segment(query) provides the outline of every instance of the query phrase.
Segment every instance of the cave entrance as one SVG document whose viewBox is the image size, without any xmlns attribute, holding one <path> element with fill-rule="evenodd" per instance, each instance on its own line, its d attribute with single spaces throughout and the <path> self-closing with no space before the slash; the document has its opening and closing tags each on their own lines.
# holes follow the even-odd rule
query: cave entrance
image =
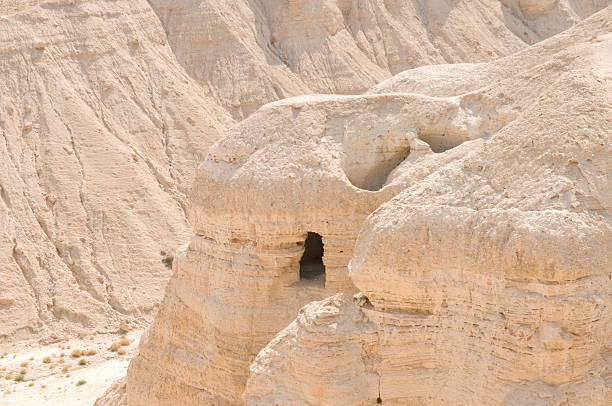
<svg viewBox="0 0 612 406">
<path fill-rule="evenodd" d="M 313 232 L 308 232 L 307 237 L 304 244 L 305 248 L 302 258 L 300 260 L 300 268 L 299 275 L 301 281 L 308 281 L 315 282 L 324 287 L 325 285 L 325 266 L 323 262 L 324 248 L 321 235 Z"/>
</svg>

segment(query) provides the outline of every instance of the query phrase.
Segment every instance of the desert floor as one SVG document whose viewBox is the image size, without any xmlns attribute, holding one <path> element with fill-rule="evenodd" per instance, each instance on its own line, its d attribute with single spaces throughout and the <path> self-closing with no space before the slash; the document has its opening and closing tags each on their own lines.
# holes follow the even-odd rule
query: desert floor
<svg viewBox="0 0 612 406">
<path fill-rule="evenodd" d="M 130 360 L 137 352 L 138 344 L 142 331 L 136 330 L 125 335 L 124 345 L 111 351 L 111 344 L 121 342 L 121 334 L 107 334 L 90 336 L 80 339 L 59 342 L 43 347 L 34 345 L 17 349 L 12 352 L 8 348 L 0 352 L 0 406 L 41 406 L 46 405 L 77 406 L 91 406 L 100 395 L 117 379 L 125 375 Z M 76 349 L 93 355 L 77 356 Z M 23 372 L 23 381 L 18 382 L 14 379 Z"/>
</svg>

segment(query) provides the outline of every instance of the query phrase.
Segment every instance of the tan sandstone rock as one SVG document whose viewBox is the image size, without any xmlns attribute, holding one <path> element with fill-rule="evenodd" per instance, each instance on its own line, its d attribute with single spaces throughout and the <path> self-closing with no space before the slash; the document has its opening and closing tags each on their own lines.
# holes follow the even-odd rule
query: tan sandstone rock
<svg viewBox="0 0 612 406">
<path fill-rule="evenodd" d="M 244 399 L 248 405 L 367 405 L 371 404 L 542 405 L 608 405 L 612 400 L 612 377 L 610 370 L 612 339 L 612 194 L 612 34 L 612 8 L 608 8 L 576 27 L 521 54 L 494 63 L 500 66 L 507 62 L 516 74 L 490 83 L 477 94 L 518 103 L 517 116 L 484 141 L 465 143 L 465 155 L 439 168 L 413 184 L 369 216 L 360 233 L 349 268 L 351 279 L 362 293 L 356 296 L 338 295 L 302 308 L 297 319 L 260 352 L 252 367 Z M 531 62 L 538 51 L 542 56 L 535 66 Z M 550 53 L 560 38 L 563 46 Z M 453 91 L 440 84 L 439 92 Z M 448 71 L 437 76 L 452 76 Z"/>
<path fill-rule="evenodd" d="M 377 206 L 404 189 L 421 187 L 419 196 L 426 201 L 434 191 L 439 200 L 445 196 L 451 206 L 472 202 L 478 209 L 485 209 L 505 191 L 497 186 L 503 178 L 478 191 L 463 190 L 466 184 L 483 182 L 482 171 L 504 161 L 498 157 L 486 162 L 479 156 L 506 133 L 525 132 L 523 123 L 532 121 L 533 109 L 523 109 L 537 102 L 558 86 L 559 73 L 565 72 L 569 78 L 592 67 L 595 55 L 605 54 L 605 45 L 587 61 L 571 57 L 590 40 L 592 32 L 607 29 L 606 13 L 565 35 L 576 42 L 566 51 L 556 38 L 542 44 L 542 49 L 552 46 L 554 50 L 529 50 L 521 57 L 509 58 L 506 67 L 499 70 L 496 83 L 462 95 L 453 95 L 453 81 L 440 81 L 437 87 L 451 96 L 435 98 L 416 94 L 374 94 L 362 96 L 307 96 L 270 103 L 230 130 L 226 137 L 213 146 L 197 174 L 192 197 L 191 219 L 196 235 L 179 253 L 174 275 L 156 321 L 141 343 L 140 354 L 129 367 L 127 390 L 128 405 L 160 404 L 239 404 L 249 364 L 258 349 L 289 321 L 301 301 L 338 291 L 354 291 L 346 266 L 351 254 L 363 255 L 352 248 L 362 222 Z M 324 243 L 325 289 L 312 289 L 300 280 L 299 265 L 307 232 L 320 233 Z M 382 294 L 368 291 L 380 285 L 377 274 L 354 275 L 360 290 L 389 307 L 396 305 L 403 312 L 404 293 L 420 298 L 429 312 L 429 290 L 408 289 L 399 274 Z M 375 251 L 392 261 L 400 261 L 404 239 L 384 235 L 397 252 L 377 247 Z M 255 404 L 266 399 L 257 390 L 279 394 L 269 402 L 278 402 L 285 394 L 258 383 L 246 395 Z M 447 175 L 459 185 L 447 191 L 430 182 L 455 167 L 464 175 Z M 504 148 L 524 148 L 524 140 L 504 142 Z M 548 334 L 550 347 L 562 345 L 552 329 Z M 504 202 L 511 207 L 517 203 L 516 195 Z M 310 382 L 312 391 L 326 384 Z M 454 218 L 442 217 L 452 229 Z M 308 371 L 311 365 L 290 364 Z M 449 245 L 459 238 L 449 233 Z M 523 178 L 518 168 L 515 176 L 504 179 Z M 432 247 L 431 255 L 445 257 Z M 273 387 L 277 382 L 270 378 L 267 383 Z M 598 87 L 597 80 L 585 81 Z M 421 314 L 425 309 L 408 309 Z M 590 101 L 590 95 L 579 99 Z"/>
<path fill-rule="evenodd" d="M 585 145 L 594 148 L 593 131 L 609 128 L 609 122 L 600 120 L 609 93 L 607 59 L 610 9 L 585 23 L 540 45 L 494 63 L 424 67 L 393 77 L 363 96 L 306 96 L 268 104 L 231 130 L 225 138 L 212 147 L 195 180 L 191 214 L 195 235 L 178 253 L 171 282 L 157 319 L 141 342 L 140 353 L 130 366 L 126 388 L 128 405 L 241 404 L 249 365 L 258 351 L 291 320 L 300 304 L 339 291 L 363 290 L 364 296 L 339 295 L 307 306 L 295 321 L 262 351 L 253 365 L 244 399 L 250 404 L 311 404 L 426 403 L 493 404 L 502 402 L 524 404 L 536 396 L 545 404 L 565 400 L 597 404 L 605 399 L 607 372 L 586 365 L 569 372 L 563 363 L 570 357 L 605 354 L 609 334 L 605 271 L 609 221 L 595 218 L 584 230 L 594 232 L 593 256 L 572 257 L 577 268 L 595 265 L 598 280 L 581 282 L 567 267 L 558 270 L 571 279 L 550 279 L 550 264 L 537 262 L 544 255 L 533 249 L 519 258 L 534 269 L 531 283 L 487 268 L 521 270 L 523 265 L 514 263 L 512 248 L 527 252 L 543 231 L 542 252 L 570 249 L 570 254 L 553 258 L 566 261 L 576 250 L 560 236 L 575 232 L 571 226 L 555 228 L 567 211 L 592 210 L 596 217 L 607 197 L 605 150 L 600 148 L 591 189 L 571 194 L 573 177 L 546 163 L 540 173 L 530 161 L 542 155 L 554 161 L 557 132 L 568 146 L 578 130 L 571 122 L 584 109 L 599 119 L 586 136 Z M 300 265 L 308 232 L 322 235 L 324 276 L 301 278 Z M 415 200 L 400 205 L 395 198 L 369 220 L 355 252 L 353 246 L 363 220 L 377 207 L 403 190 Z M 553 107 L 569 93 L 568 88 L 584 90 L 557 115 Z M 518 230 L 518 241 L 507 253 L 499 248 L 510 230 Z M 551 207 L 538 188 L 542 183 L 559 194 Z M 527 149 L 521 166 L 509 165 L 505 153 L 512 157 Z M 576 331 L 585 337 L 592 331 L 596 336 L 576 350 Z M 578 327 L 570 332 L 560 318 L 570 315 Z M 577 328 L 600 315 L 594 327 Z M 593 207 L 580 209 L 582 195 Z M 354 253 L 351 278 L 346 263 Z M 378 216 L 388 232 L 378 232 Z M 530 144 L 542 132 L 541 146 Z M 553 315 L 543 321 L 533 314 Z M 112 390 L 105 399 L 122 394 Z"/>
<path fill-rule="evenodd" d="M 609 4 L 611 0 L 591 0 L 583 2 L 564 0 L 550 8 L 513 0 L 456 1 L 444 0 L 427 1 L 341 0 L 266 0 L 260 1 L 190 0 L 178 2 L 169 0 L 151 0 L 152 4 L 165 28 L 171 45 L 178 59 L 190 75 L 198 80 L 213 98 L 230 111 L 235 118 L 244 118 L 267 102 L 307 93 L 358 94 L 368 89 L 382 80 L 407 69 L 431 64 L 487 61 L 516 52 L 535 42 L 568 28 L 585 17 Z"/>
<path fill-rule="evenodd" d="M 19 1 L 1 9 L 0 22 L 0 131 L 0 297 L 0 344 L 46 337 L 51 333 L 58 338 L 77 333 L 114 330 L 123 322 L 143 323 L 151 319 L 161 298 L 170 272 L 161 262 L 160 250 L 172 250 L 190 234 L 184 211 L 196 164 L 232 121 L 224 111 L 207 99 L 175 60 L 158 19 L 146 1 Z"/>
<path fill-rule="evenodd" d="M 412 181 L 409 170 L 418 167 L 418 159 L 431 161 L 429 169 L 461 157 L 461 145 L 441 159 L 435 159 L 430 147 L 418 137 L 421 132 L 446 132 L 453 146 L 498 128 L 512 115 L 510 106 L 490 106 L 490 117 L 472 117 L 465 107 L 482 103 L 476 100 L 438 99 L 408 95 L 372 95 L 368 96 L 308 96 L 276 102 L 263 108 L 232 129 L 224 139 L 211 148 L 208 158 L 199 169 L 192 198 L 191 219 L 196 235 L 177 255 L 174 274 L 154 325 L 141 341 L 140 354 L 131 364 L 128 374 L 127 396 L 129 405 L 178 403 L 186 405 L 205 403 L 238 404 L 248 375 L 248 367 L 259 350 L 295 317 L 296 311 L 305 303 L 339 291 L 356 292 L 346 272 L 359 227 L 368 214 Z M 325 274 L 316 279 L 300 278 L 300 260 L 305 250 L 304 242 L 309 232 L 323 236 Z M 426 176 L 427 172 L 415 171 L 414 177 Z M 440 148 L 449 146 L 437 141 Z"/>
</svg>

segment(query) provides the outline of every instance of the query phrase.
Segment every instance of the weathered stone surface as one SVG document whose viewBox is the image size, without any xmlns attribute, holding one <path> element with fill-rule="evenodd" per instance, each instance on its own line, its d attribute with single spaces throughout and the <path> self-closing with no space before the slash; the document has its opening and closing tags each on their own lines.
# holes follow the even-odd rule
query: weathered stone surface
<svg viewBox="0 0 612 406">
<path fill-rule="evenodd" d="M 128 405 L 161 404 L 168 401 L 189 405 L 204 402 L 238 404 L 248 373 L 248 367 L 259 350 L 295 317 L 295 312 L 306 303 L 339 291 L 356 292 L 348 277 L 347 266 L 360 225 L 369 213 L 417 178 L 426 176 L 433 168 L 462 156 L 462 145 L 437 160 L 427 144 L 417 137 L 421 131 L 442 133 L 443 127 L 457 144 L 501 127 L 512 115 L 510 106 L 491 106 L 489 117 L 472 117 L 466 107 L 481 103 L 471 99 L 437 99 L 408 95 L 372 95 L 368 96 L 305 96 L 268 105 L 232 129 L 225 138 L 212 147 L 206 160 L 199 168 L 192 197 L 191 220 L 196 234 L 176 257 L 175 272 L 154 325 L 141 341 L 140 354 L 131 364 L 128 375 Z M 299 265 L 307 232 L 321 234 L 324 245 L 325 280 L 321 281 L 300 280 Z M 423 160 L 431 163 L 426 171 L 417 170 Z"/>
<path fill-rule="evenodd" d="M 14 2 L 0 17 L 0 150 L 0 343 L 47 337 L 51 334 L 59 338 L 78 333 L 114 330 L 123 322 L 138 324 L 152 319 L 170 273 L 161 262 L 160 250 L 171 250 L 190 234 L 184 211 L 196 164 L 232 121 L 226 112 L 207 99 L 175 60 L 160 23 L 146 1 L 60 1 Z"/>
<path fill-rule="evenodd" d="M 296 320 L 258 353 L 243 397 L 248 405 L 333 405 L 341 398 L 346 405 L 386 404 L 579 405 L 608 405 L 612 400 L 610 365 L 612 341 L 612 255 L 612 148 L 612 7 L 564 33 L 565 45 L 546 55 L 558 38 L 536 45 L 532 51 L 543 55 L 539 63 L 523 70 L 520 55 L 507 59 L 517 74 L 491 83 L 478 93 L 518 104 L 517 116 L 481 143 L 465 143 L 465 154 L 408 187 L 369 216 L 361 230 L 349 268 L 351 279 L 362 293 L 354 298 L 341 294 L 304 307 Z"/>
<path fill-rule="evenodd" d="M 180 62 L 191 76 L 197 79 L 215 100 L 230 111 L 235 118 L 244 118 L 267 102 L 298 95 L 312 93 L 356 94 L 365 91 L 382 80 L 407 69 L 432 64 L 466 62 L 483 62 L 508 55 L 570 27 L 581 19 L 610 4 L 610 0 L 592 0 L 581 2 L 562 0 L 552 8 L 538 6 L 537 2 L 519 2 L 515 0 L 455 1 L 313 0 L 291 1 L 266 0 L 260 1 L 191 0 L 179 2 L 168 0 L 151 0 L 152 4 L 165 27 L 171 45 Z"/>
<path fill-rule="evenodd" d="M 95 402 L 94 406 L 117 406 L 126 404 L 126 377 L 120 379 L 113 383 L 111 387 Z"/>
<path fill-rule="evenodd" d="M 235 104 L 233 114 L 250 115 L 213 146 L 197 172 L 192 195 L 190 217 L 195 234 L 177 253 L 172 277 L 158 315 L 130 367 L 126 387 L 128 405 L 160 405 L 241 404 L 251 362 L 251 376 L 243 398 L 249 404 L 370 404 L 383 403 L 524 404 L 537 395 L 545 402 L 604 402 L 607 376 L 601 358 L 608 339 L 609 260 L 602 259 L 610 241 L 608 184 L 605 139 L 610 123 L 600 117 L 609 111 L 608 37 L 611 10 L 607 10 L 573 29 L 495 63 L 424 67 L 395 76 L 362 96 L 312 95 L 273 102 L 250 114 L 257 101 L 247 107 Z M 300 260 L 309 231 L 323 236 L 325 279 L 300 279 Z M 338 292 L 344 293 L 304 307 L 297 320 L 274 339 L 275 334 L 290 323 L 300 305 Z M 560 162 L 575 159 L 582 171 L 565 172 Z M 581 257 L 575 246 L 576 240 L 592 247 L 593 253 Z M 368 215 L 391 199 L 368 219 L 355 249 L 355 241 Z M 173 26 L 156 7 L 169 32 Z M 570 217 L 584 228 L 563 224 Z M 365 293 L 355 299 L 349 294 L 359 290 Z M 558 193 L 557 200 L 547 198 L 549 191 Z M 581 272 L 591 268 L 593 279 Z"/>
<path fill-rule="evenodd" d="M 270 0 L 254 1 L 192 0 L 179 2 L 168 0 L 151 0 L 152 4 L 165 27 L 171 44 L 180 62 L 192 77 L 196 78 L 217 102 L 228 109 L 235 118 L 244 118 L 266 103 L 283 98 L 310 93 L 359 94 L 385 78 L 411 68 L 432 64 L 488 61 L 508 55 L 569 28 L 581 20 L 611 4 L 610 0 L 556 1 L 482 0 L 478 1 L 318 0 L 286 1 Z"/>
</svg>

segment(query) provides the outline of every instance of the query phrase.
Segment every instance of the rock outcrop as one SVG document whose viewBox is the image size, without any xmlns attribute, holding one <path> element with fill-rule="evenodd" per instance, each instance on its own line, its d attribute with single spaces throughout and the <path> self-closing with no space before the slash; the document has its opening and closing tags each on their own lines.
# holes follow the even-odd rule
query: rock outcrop
<svg viewBox="0 0 612 406">
<path fill-rule="evenodd" d="M 356 292 L 347 271 L 357 233 L 366 216 L 416 179 L 424 177 L 436 167 L 462 156 L 462 143 L 481 142 L 473 139 L 494 132 L 513 117 L 512 106 L 491 104 L 476 97 L 437 99 L 416 95 L 370 95 L 366 96 L 305 96 L 269 104 L 229 131 L 225 138 L 212 147 L 206 160 L 199 168 L 193 188 L 190 219 L 196 234 L 177 255 L 173 276 L 154 324 L 140 342 L 140 355 L 133 360 L 128 373 L 127 398 L 130 405 L 159 405 L 167 403 L 194 405 L 203 403 L 238 404 L 248 375 L 248 368 L 255 356 L 278 332 L 289 324 L 302 305 L 337 292 Z M 311 259 L 308 239 L 318 237 L 322 244 L 318 257 L 321 274 L 310 275 L 304 260 Z M 426 136 L 435 150 L 456 148 L 439 158 L 421 138 Z M 473 115 L 474 106 L 481 106 L 487 115 Z M 431 163 L 425 171 L 419 170 L 422 159 Z"/>
<path fill-rule="evenodd" d="M 354 296 L 340 294 L 303 307 L 297 319 L 263 349 L 253 364 L 244 397 L 247 405 L 334 405 L 342 398 L 342 405 L 407 404 L 510 405 L 608 405 L 612 400 L 612 307 L 612 147 L 612 8 L 608 8 L 574 28 L 513 57 L 495 62 L 516 72 L 510 77 L 500 77 L 476 93 L 516 105 L 517 116 L 482 142 L 464 143 L 464 154 L 411 185 L 368 217 L 359 235 L 349 267 L 351 279 L 361 294 Z M 440 86 L 426 80 L 424 85 L 443 93 L 452 92 L 452 71 L 475 67 L 449 67 L 449 73 L 437 68 Z M 491 66 L 475 68 L 476 80 Z M 477 86 L 462 79 L 460 86 Z"/>
<path fill-rule="evenodd" d="M 213 146 L 196 174 L 191 200 L 190 218 L 194 235 L 176 254 L 172 276 L 155 322 L 141 340 L 139 355 L 131 362 L 125 387 L 120 382 L 100 400 L 101 404 L 154 405 L 217 405 L 517 404 L 608 404 L 610 400 L 611 295 L 612 203 L 610 175 L 612 8 L 608 8 L 575 27 L 535 45 L 496 62 L 429 66 L 400 73 L 358 96 L 321 95 L 301 96 L 257 107 L 267 101 L 316 88 L 325 92 L 361 91 L 393 72 L 387 61 L 377 65 L 371 76 L 364 61 L 358 69 L 337 55 L 352 55 L 350 42 L 342 43 L 347 54 L 334 53 L 351 14 L 341 14 L 345 25 L 327 39 L 328 19 L 335 7 L 369 13 L 373 2 L 323 3 L 331 11 L 315 19 L 316 9 L 290 1 L 270 10 L 266 2 L 233 3 L 196 2 L 179 5 L 152 0 L 180 61 L 234 117 L 246 117 Z M 605 2 L 574 3 L 561 0 L 535 6 L 529 2 L 503 2 L 519 17 L 503 27 L 530 23 L 532 40 L 549 35 L 559 13 L 575 14 L 578 21 L 587 7 L 602 8 Z M 289 35 L 288 25 L 306 16 L 317 24 L 307 41 Z M 291 59 L 294 52 L 313 62 L 321 51 L 344 67 L 338 77 L 328 60 L 319 67 Z M 206 49 L 225 50 L 235 41 L 241 42 L 235 56 L 220 57 L 217 66 L 205 54 Z M 198 26 L 210 33 L 207 41 L 189 33 L 199 17 L 215 22 Z M 458 2 L 449 7 L 448 24 L 473 2 Z M 212 84 L 225 71 L 232 78 L 213 91 Z M 345 89 L 324 87 L 328 78 L 336 85 L 350 83 Z M 292 89 L 273 88 L 289 81 Z M 311 69 L 323 74 L 314 81 Z M 201 76 L 197 66 L 207 66 Z"/>
<path fill-rule="evenodd" d="M 141 342 L 140 355 L 133 360 L 128 373 L 127 405 L 198 404 L 240 404 L 248 367 L 256 352 L 289 322 L 300 303 L 335 292 L 363 291 L 365 303 L 390 324 L 368 319 L 367 324 L 382 334 L 397 323 L 397 335 L 384 354 L 343 348 L 345 335 L 329 337 L 329 353 L 319 348 L 326 338 L 309 334 L 329 316 L 314 314 L 311 325 L 293 325 L 259 354 L 245 398 L 252 404 L 332 404 L 356 383 L 338 372 L 330 373 L 324 360 L 335 359 L 340 370 L 366 380 L 378 376 L 377 363 L 364 376 L 350 369 L 353 355 L 376 358 L 380 362 L 398 363 L 396 369 L 384 370 L 395 389 L 383 398 L 400 403 L 412 399 L 400 390 L 407 387 L 402 374 L 422 373 L 400 359 L 385 359 L 408 342 L 435 352 L 432 335 L 448 343 L 475 332 L 474 327 L 451 336 L 442 334 L 460 317 L 465 325 L 477 324 L 494 330 L 501 311 L 508 313 L 515 300 L 554 308 L 561 303 L 534 303 L 518 295 L 505 297 L 504 284 L 521 278 L 497 272 L 497 264 L 486 260 L 507 255 L 487 240 L 486 230 L 497 230 L 496 221 L 502 222 L 501 239 L 518 226 L 503 216 L 526 214 L 524 222 L 534 222 L 539 210 L 569 210 L 572 180 L 565 180 L 565 171 L 548 162 L 540 175 L 528 161 L 543 155 L 556 161 L 564 149 L 556 147 L 555 138 L 567 145 L 577 136 L 570 123 L 583 111 L 591 111 L 592 126 L 584 135 L 595 172 L 588 182 L 605 182 L 605 135 L 609 122 L 600 118 L 609 94 L 605 70 L 599 59 L 606 56 L 609 39 L 595 35 L 609 29 L 609 9 L 584 24 L 519 55 L 476 69 L 495 81 L 483 87 L 481 74 L 458 85 L 473 90 L 462 95 L 449 72 L 430 81 L 426 74 L 421 93 L 432 91 L 441 97 L 402 93 L 380 93 L 382 88 L 363 96 L 306 96 L 270 103 L 230 130 L 226 136 L 211 148 L 195 179 L 190 218 L 196 234 L 179 253 L 167 294 L 152 328 Z M 388 220 L 390 230 L 373 248 L 362 242 L 353 250 L 358 231 L 367 215 L 404 189 L 416 196 L 429 214 L 414 218 L 413 214 Z M 314 280 L 300 277 L 300 261 L 310 232 L 322 236 L 324 277 Z M 606 207 L 605 183 L 591 189 L 584 182 L 578 195 L 592 206 L 576 206 L 594 216 Z M 385 262 L 360 265 L 365 255 L 400 266 L 407 257 L 424 264 L 381 275 Z M 602 256 L 609 238 L 605 218 L 592 224 L 600 233 L 593 257 Z M 427 321 L 432 313 L 439 324 L 412 337 L 402 326 Z M 551 108 L 573 87 L 584 91 L 559 112 Z M 376 391 L 365 380 L 363 390 L 352 393 L 361 402 L 376 401 Z M 461 210 L 473 211 L 485 218 L 491 208 L 500 208 L 501 218 L 466 220 Z M 484 235 L 464 245 L 461 237 L 481 222 Z M 525 162 L 497 179 L 498 174 L 510 166 L 502 150 Z M 557 207 L 526 187 L 557 194 Z M 541 133 L 535 122 L 548 120 L 546 113 L 558 121 Z M 362 341 L 360 329 L 351 317 L 355 340 L 348 340 L 347 347 Z M 568 147 L 567 159 L 582 163 L 587 158 Z M 560 290 L 580 297 L 580 286 L 569 283 Z M 430 230 L 431 236 L 430 246 L 424 245 L 418 230 Z M 482 262 L 467 261 L 482 243 Z M 491 302 L 496 304 L 483 315 L 471 315 L 472 309 L 481 309 Z M 603 262 L 597 270 L 599 283 L 608 279 Z M 605 72 L 592 78 L 585 74 L 598 65 Z M 487 397 L 475 390 L 472 401 L 486 403 Z M 412 222 L 438 221 L 440 230 Z M 487 354 L 499 343 L 493 340 L 480 349 Z M 545 286 L 552 282 L 535 273 L 532 277 Z M 312 371 L 313 380 L 300 382 L 300 375 Z M 350 279 L 346 265 L 353 254 L 353 271 Z M 545 360 L 551 350 L 544 347 L 537 359 Z M 444 68 L 420 68 L 419 72 L 437 72 Z M 332 334 L 334 321 L 321 330 Z M 301 347 L 298 338 L 303 337 L 311 348 Z M 439 313 L 443 307 L 448 321 L 445 325 Z M 455 388 L 459 401 L 466 388 Z M 493 267 L 498 279 L 488 274 L 488 266 Z M 476 299 L 462 296 L 466 291 L 475 293 Z M 375 232 L 365 229 L 360 240 Z M 492 311 L 495 323 L 485 324 Z M 491 379 L 510 379 L 497 373 Z M 589 319 L 595 318 L 605 307 L 599 308 Z M 405 77 L 393 85 L 406 85 Z M 503 290 L 494 293 L 490 283 Z M 605 326 L 607 313 L 598 321 Z M 435 285 L 445 286 L 436 295 Z M 362 314 L 358 307 L 350 314 Z"/>
<path fill-rule="evenodd" d="M 236 117 L 246 117 L 267 101 L 310 92 L 356 93 L 407 67 L 440 62 L 482 62 L 524 48 L 526 39 L 516 37 L 521 24 L 541 25 L 553 15 L 568 15 L 561 28 L 601 8 L 607 1 L 569 2 L 562 0 L 541 9 L 528 2 L 456 2 L 324 1 L 184 1 L 0 0 L 0 51 L 5 57 L 0 63 L 0 130 L 5 142 L 0 144 L 0 249 L 0 343 L 110 330 L 148 323 L 155 311 L 170 273 L 162 260 L 169 266 L 173 249 L 191 234 L 184 214 L 196 164 L 204 158 L 210 145 L 235 123 L 228 111 Z M 541 38 L 535 31 L 525 33 L 531 42 Z"/>
<path fill-rule="evenodd" d="M 196 164 L 203 159 L 209 146 L 233 123 L 227 113 L 208 98 L 175 60 L 157 16 L 145 1 L 14 1 L 1 11 L 0 23 L 0 146 L 0 343 L 39 338 L 60 337 L 76 333 L 115 330 L 122 324 L 151 321 L 171 271 L 162 264 L 161 250 L 171 251 L 190 234 L 184 211 Z"/>
<path fill-rule="evenodd" d="M 288 97 L 311 93 L 356 94 L 365 91 L 382 80 L 407 69 L 430 64 L 469 62 L 484 62 L 519 51 L 527 46 L 570 27 L 583 18 L 610 4 L 610 0 L 592 0 L 577 2 L 568 0 L 540 1 L 509 0 L 461 1 L 308 0 L 294 1 L 263 0 L 259 1 L 191 0 L 179 2 L 168 0 L 150 0 L 152 5 L 160 17 L 177 58 L 191 76 L 197 79 L 213 98 L 237 119 L 244 118 L 266 103 Z"/>
</svg>

